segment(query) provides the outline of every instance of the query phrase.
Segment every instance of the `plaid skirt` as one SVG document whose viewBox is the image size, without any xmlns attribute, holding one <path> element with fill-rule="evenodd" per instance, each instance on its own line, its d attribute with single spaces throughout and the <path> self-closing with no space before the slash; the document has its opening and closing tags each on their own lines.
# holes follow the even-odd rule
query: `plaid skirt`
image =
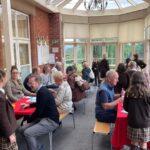
<svg viewBox="0 0 150 150">
<path fill-rule="evenodd" d="M 18 148 L 17 143 L 15 143 L 11 144 L 7 138 L 1 137 L 0 138 L 0 150 L 18 150 Z"/>
<path fill-rule="evenodd" d="M 133 128 L 129 126 L 128 126 L 127 130 L 127 134 L 128 138 L 132 141 L 139 142 L 146 142 L 150 141 L 150 127 L 146 128 Z"/>
</svg>

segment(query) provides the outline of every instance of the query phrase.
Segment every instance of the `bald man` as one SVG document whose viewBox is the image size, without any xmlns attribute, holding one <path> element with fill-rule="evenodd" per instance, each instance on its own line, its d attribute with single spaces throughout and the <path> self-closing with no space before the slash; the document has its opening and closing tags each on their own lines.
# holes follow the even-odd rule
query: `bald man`
<svg viewBox="0 0 150 150">
<path fill-rule="evenodd" d="M 122 96 L 116 100 L 114 100 L 116 95 L 114 93 L 114 86 L 117 84 L 118 80 L 118 73 L 115 71 L 111 70 L 107 72 L 106 75 L 105 81 L 101 84 L 97 92 L 96 101 L 95 116 L 98 121 L 106 122 L 110 123 L 114 123 L 116 119 L 116 111 L 115 106 L 120 102 L 123 100 L 124 92 L 122 92 Z"/>
</svg>

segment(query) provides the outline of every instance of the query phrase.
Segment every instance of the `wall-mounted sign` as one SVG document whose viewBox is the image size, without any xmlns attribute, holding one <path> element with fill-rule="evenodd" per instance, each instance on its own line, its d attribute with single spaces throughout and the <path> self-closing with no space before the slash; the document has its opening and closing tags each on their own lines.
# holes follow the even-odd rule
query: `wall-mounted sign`
<svg viewBox="0 0 150 150">
<path fill-rule="evenodd" d="M 59 48 L 57 47 L 52 47 L 52 52 L 54 53 L 58 53 L 59 52 Z"/>
</svg>

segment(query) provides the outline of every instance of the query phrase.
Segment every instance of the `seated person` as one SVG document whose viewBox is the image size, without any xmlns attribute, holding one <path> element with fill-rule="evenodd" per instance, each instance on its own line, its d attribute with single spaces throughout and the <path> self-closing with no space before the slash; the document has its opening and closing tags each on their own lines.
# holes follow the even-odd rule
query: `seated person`
<svg viewBox="0 0 150 150">
<path fill-rule="evenodd" d="M 80 82 L 84 80 L 78 75 L 77 76 L 76 69 L 74 66 L 68 66 L 66 70 L 67 76 L 67 80 L 71 88 L 72 92 L 72 101 L 75 102 L 79 101 L 84 98 L 85 98 L 86 94 L 85 96 L 85 90 L 83 88 L 83 82 Z M 82 79 L 79 79 L 80 78 Z"/>
<path fill-rule="evenodd" d="M 18 70 L 16 66 L 12 66 L 11 69 L 11 79 L 7 82 L 6 87 L 6 93 L 8 97 L 11 101 L 11 102 L 15 102 L 19 100 L 20 99 L 22 99 L 25 95 L 30 96 L 35 96 L 35 93 L 32 93 L 25 89 L 20 79 L 19 78 L 19 74 Z"/>
<path fill-rule="evenodd" d="M 63 73 L 59 71 L 57 71 L 54 75 L 54 80 L 57 85 L 59 85 L 59 87 L 56 93 L 54 93 L 55 100 L 57 107 L 57 108 L 60 114 L 61 113 L 68 112 L 72 112 L 73 110 L 72 96 L 72 92 L 70 87 L 68 83 L 68 82 L 63 80 Z"/>
<path fill-rule="evenodd" d="M 28 118 L 28 124 L 24 125 L 24 126 L 19 128 L 19 131 L 22 136 L 25 140 L 27 144 L 28 150 L 45 150 L 44 147 L 35 139 L 41 135 L 47 134 L 50 132 L 51 132 L 57 128 L 59 124 L 59 113 L 58 113 L 54 98 L 47 88 L 42 86 L 42 81 L 40 76 L 36 75 L 32 75 L 29 79 L 29 82 L 31 86 L 32 90 L 37 92 L 36 101 L 36 103 L 28 104 L 22 104 L 20 105 L 24 108 L 31 107 L 36 107 L 36 111 Z"/>
<path fill-rule="evenodd" d="M 28 75 L 25 79 L 23 83 L 24 87 L 29 91 L 32 92 L 30 85 L 28 83 L 29 77 L 32 75 L 40 75 L 40 67 L 35 67 L 32 69 L 32 73 Z"/>
<path fill-rule="evenodd" d="M 98 121 L 106 122 L 110 123 L 114 123 L 116 119 L 116 111 L 115 107 L 118 103 L 122 101 L 124 99 L 122 98 L 124 95 L 124 91 L 122 91 L 122 97 L 121 97 L 116 100 L 114 100 L 115 98 L 114 90 L 114 86 L 117 84 L 118 80 L 118 73 L 115 71 L 111 70 L 107 72 L 106 75 L 105 81 L 102 83 L 101 84 L 97 92 L 96 101 L 95 116 Z M 116 96 L 118 96 L 117 94 Z"/>
<path fill-rule="evenodd" d="M 15 131 L 17 127 L 17 124 L 13 108 L 11 105 L 10 101 L 7 99 L 6 98 L 5 92 L 3 88 L 5 86 L 6 82 L 6 75 L 4 71 L 0 70 L 0 150 L 18 150 L 18 149 L 16 141 Z"/>
<path fill-rule="evenodd" d="M 44 65 L 43 69 L 43 73 L 41 75 L 42 80 L 42 84 L 43 86 L 47 86 L 52 84 L 51 70 L 51 69 L 49 65 L 47 64 L 45 65 Z"/>
</svg>

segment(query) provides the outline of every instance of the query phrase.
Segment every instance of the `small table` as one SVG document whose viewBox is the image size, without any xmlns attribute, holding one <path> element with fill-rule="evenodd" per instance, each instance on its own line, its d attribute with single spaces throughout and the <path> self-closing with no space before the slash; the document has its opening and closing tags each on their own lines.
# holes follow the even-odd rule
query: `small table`
<svg viewBox="0 0 150 150">
<path fill-rule="evenodd" d="M 21 109 L 20 104 L 23 103 L 29 104 L 33 102 L 29 102 L 29 97 L 25 97 L 15 103 L 13 105 L 15 114 L 17 115 L 15 116 L 24 116 L 29 115 L 27 116 L 31 115 L 32 115 L 32 113 L 37 109 L 34 107 L 30 108 L 30 107 L 25 109 Z"/>
</svg>

